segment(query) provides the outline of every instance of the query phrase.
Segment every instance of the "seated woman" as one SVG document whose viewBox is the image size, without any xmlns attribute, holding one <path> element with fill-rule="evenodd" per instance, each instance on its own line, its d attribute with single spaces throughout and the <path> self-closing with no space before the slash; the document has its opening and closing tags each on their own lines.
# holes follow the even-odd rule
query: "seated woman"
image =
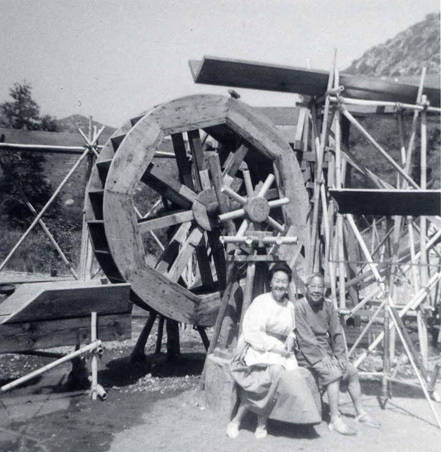
<svg viewBox="0 0 441 452">
<path fill-rule="evenodd" d="M 254 299 L 244 316 L 241 334 L 239 338 L 235 356 L 232 361 L 231 371 L 238 388 L 238 399 L 239 403 L 236 413 L 227 427 L 226 433 L 231 438 L 238 437 L 240 423 L 247 410 L 258 415 L 257 427 L 255 433 L 256 438 L 263 438 L 267 435 L 266 424 L 268 417 L 286 422 L 315 424 L 321 422 L 320 399 L 317 392 L 315 399 L 311 389 L 315 386 L 308 383 L 304 369 L 299 368 L 294 354 L 294 344 L 295 312 L 293 303 L 288 299 L 288 290 L 292 275 L 290 268 L 286 263 L 276 263 L 270 271 L 270 286 L 271 292 L 260 295 Z"/>
</svg>

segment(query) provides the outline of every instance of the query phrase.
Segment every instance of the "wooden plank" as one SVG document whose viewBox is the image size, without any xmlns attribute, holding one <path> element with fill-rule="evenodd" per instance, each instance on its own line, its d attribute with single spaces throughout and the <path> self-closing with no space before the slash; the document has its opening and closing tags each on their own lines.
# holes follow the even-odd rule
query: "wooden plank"
<svg viewBox="0 0 441 452">
<path fill-rule="evenodd" d="M 35 322 L 26 322 L 0 325 L 0 353 L 7 353 L 48 348 L 59 346 L 75 345 L 90 341 L 90 316 L 67 319 L 50 320 Z M 106 315 L 98 316 L 98 338 L 103 341 L 108 341 L 130 339 L 131 335 L 131 314 L 119 315 Z"/>
<path fill-rule="evenodd" d="M 193 210 L 186 210 L 188 211 L 178 212 L 174 213 L 155 218 L 139 219 L 138 224 L 140 233 L 143 234 L 156 229 L 166 228 L 169 227 L 186 222 L 193 221 Z"/>
<path fill-rule="evenodd" d="M 340 213 L 346 213 L 376 215 L 401 215 L 406 216 L 431 215 L 433 216 L 441 214 L 441 190 L 407 190 L 385 189 L 330 189 L 329 191 L 332 197 L 337 201 Z"/>
<path fill-rule="evenodd" d="M 247 61 L 205 56 L 202 61 L 190 61 L 190 67 L 195 82 L 216 85 L 295 93 L 313 96 L 321 96 L 325 94 L 329 74 L 325 71 Z M 397 83 L 380 79 L 342 73 L 340 77 L 340 84 L 345 87 L 345 97 L 375 100 L 383 100 L 410 103 L 414 103 L 417 95 L 418 85 Z M 430 101 L 431 106 L 440 107 L 440 89 L 430 88 L 425 88 L 424 92 Z"/>
</svg>

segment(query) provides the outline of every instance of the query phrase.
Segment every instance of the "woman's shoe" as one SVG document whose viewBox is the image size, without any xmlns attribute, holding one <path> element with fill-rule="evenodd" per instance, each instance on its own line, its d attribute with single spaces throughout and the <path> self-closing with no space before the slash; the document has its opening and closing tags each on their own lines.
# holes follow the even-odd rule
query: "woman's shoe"
<svg viewBox="0 0 441 452">
<path fill-rule="evenodd" d="M 234 422 L 232 421 L 228 423 L 226 430 L 226 434 L 230 439 L 234 439 L 238 437 L 239 435 L 239 424 L 236 422 Z"/>
</svg>

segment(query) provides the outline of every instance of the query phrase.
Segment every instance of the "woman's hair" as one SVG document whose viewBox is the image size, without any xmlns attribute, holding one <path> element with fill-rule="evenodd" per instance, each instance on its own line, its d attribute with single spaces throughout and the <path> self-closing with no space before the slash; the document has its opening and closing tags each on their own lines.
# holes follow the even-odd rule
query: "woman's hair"
<svg viewBox="0 0 441 452">
<path fill-rule="evenodd" d="M 286 262 L 276 262 L 269 271 L 269 281 L 271 281 L 273 277 L 276 272 L 281 271 L 287 274 L 289 281 L 291 281 L 292 277 L 292 272 L 290 268 Z"/>
</svg>

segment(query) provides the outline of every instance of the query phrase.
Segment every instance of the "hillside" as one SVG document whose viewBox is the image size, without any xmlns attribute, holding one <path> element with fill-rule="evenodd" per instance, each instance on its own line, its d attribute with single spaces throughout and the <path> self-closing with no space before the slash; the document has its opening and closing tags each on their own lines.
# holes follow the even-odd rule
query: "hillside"
<svg viewBox="0 0 441 452">
<path fill-rule="evenodd" d="M 440 14 L 428 14 L 424 20 L 399 33 L 384 43 L 367 50 L 361 57 L 353 61 L 351 65 L 345 71 L 353 74 L 390 79 L 397 81 L 418 84 L 422 68 L 426 66 L 427 72 L 425 80 L 425 86 L 439 89 L 440 85 Z M 389 182 L 395 184 L 396 178 L 395 172 L 378 153 L 357 131 L 352 127 L 350 145 L 360 162 Z M 381 117 L 376 116 L 367 118 L 361 120 L 365 127 L 390 154 L 396 161 L 400 161 L 400 143 L 397 131 L 397 122 L 395 117 Z M 440 150 L 441 149 L 439 116 L 430 116 L 428 122 L 428 188 L 436 189 L 441 187 Z M 413 160 L 412 175 L 418 183 L 419 177 L 419 137 L 416 144 Z M 351 186 L 360 187 L 366 186 L 367 182 L 354 174 L 351 181 L 347 181 Z M 409 114 L 404 120 L 405 143 L 408 143 L 411 121 Z"/>
<path fill-rule="evenodd" d="M 367 50 L 361 57 L 353 61 L 351 65 L 344 71 L 354 74 L 379 77 L 389 77 L 412 76 L 420 74 L 422 66 L 426 66 L 428 74 L 440 74 L 440 13 L 434 13 L 426 16 L 424 20 L 419 22 L 398 34 L 384 43 Z"/>
</svg>

